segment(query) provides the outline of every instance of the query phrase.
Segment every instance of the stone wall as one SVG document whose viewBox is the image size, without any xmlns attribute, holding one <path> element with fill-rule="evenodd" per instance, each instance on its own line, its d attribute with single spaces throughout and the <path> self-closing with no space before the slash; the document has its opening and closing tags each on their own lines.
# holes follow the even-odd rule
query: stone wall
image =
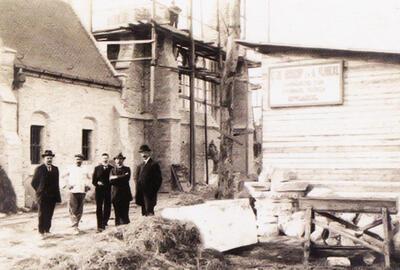
<svg viewBox="0 0 400 270">
<path fill-rule="evenodd" d="M 68 166 L 74 163 L 74 154 L 81 153 L 82 141 L 82 128 L 93 128 L 91 160 L 83 162 L 90 172 L 98 162 L 101 154 L 106 151 L 112 157 L 121 151 L 128 157 L 127 165 L 132 167 L 132 151 L 130 146 L 132 139 L 128 139 L 128 121 L 120 117 L 115 108 L 120 106 L 120 93 L 115 90 L 107 90 L 73 84 L 65 82 L 52 80 L 51 78 L 39 78 L 27 76 L 25 84 L 17 92 L 19 111 L 18 123 L 19 131 L 19 137 L 22 143 L 22 179 L 28 191 L 26 200 L 29 207 L 32 200 L 33 191 L 29 185 L 36 165 L 31 164 L 30 157 L 30 126 L 34 124 L 44 125 L 43 149 L 52 149 L 56 155 L 54 164 L 60 168 L 61 176 L 65 173 Z M 62 186 L 66 179 L 60 179 Z"/>
<path fill-rule="evenodd" d="M 3 171 L 0 180 L 2 188 L 8 186 L 7 190 L 2 189 L 2 196 L 11 196 L 16 205 L 14 207 L 24 205 L 24 191 L 22 183 L 21 164 L 22 161 L 21 156 L 22 147 L 20 139 L 18 135 L 17 119 L 18 115 L 18 106 L 15 91 L 12 90 L 12 86 L 14 75 L 14 61 L 16 52 L 10 49 L 1 46 L 1 39 L 0 42 L 0 153 L 0 166 Z M 11 198 L 5 197 L 3 202 Z"/>
</svg>

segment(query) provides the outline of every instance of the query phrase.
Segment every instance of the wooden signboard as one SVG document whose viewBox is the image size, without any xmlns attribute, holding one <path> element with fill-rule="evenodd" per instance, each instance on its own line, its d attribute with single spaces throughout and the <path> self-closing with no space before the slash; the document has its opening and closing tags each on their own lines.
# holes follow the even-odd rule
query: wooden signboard
<svg viewBox="0 0 400 270">
<path fill-rule="evenodd" d="M 282 107 L 310 106 L 323 105 L 337 105 L 343 103 L 343 65 L 342 61 L 316 64 L 295 65 L 275 66 L 269 68 L 268 77 L 269 81 L 269 105 L 271 108 Z"/>
</svg>

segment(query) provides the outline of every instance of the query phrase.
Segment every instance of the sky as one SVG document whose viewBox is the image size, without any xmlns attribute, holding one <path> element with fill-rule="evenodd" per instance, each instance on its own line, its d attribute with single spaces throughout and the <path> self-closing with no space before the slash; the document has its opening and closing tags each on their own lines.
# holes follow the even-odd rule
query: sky
<svg viewBox="0 0 400 270">
<path fill-rule="evenodd" d="M 247 22 L 245 31 L 247 40 L 258 42 L 266 42 L 325 47 L 378 50 L 389 51 L 400 51 L 400 35 L 398 29 L 400 25 L 400 0 L 241 0 L 246 2 L 246 16 Z M 150 7 L 152 1 L 148 0 L 65 0 L 71 2 L 83 20 L 85 24 L 89 24 L 88 18 L 90 3 L 92 1 L 94 15 L 93 27 L 102 28 L 113 21 L 124 19 L 123 14 L 118 17 L 117 12 L 129 13 L 129 5 L 141 5 Z M 215 6 L 216 0 L 193 0 L 194 6 L 194 17 L 199 19 L 202 15 L 204 21 L 209 21 L 211 17 L 215 15 Z M 182 15 L 186 14 L 188 0 L 175 0 L 176 4 L 182 7 Z M 185 29 L 187 18 L 182 17 L 180 21 L 180 27 Z M 171 0 L 156 0 L 167 6 Z M 195 31 L 200 32 L 200 26 L 195 22 Z M 202 31 L 211 31 L 207 26 Z"/>
</svg>

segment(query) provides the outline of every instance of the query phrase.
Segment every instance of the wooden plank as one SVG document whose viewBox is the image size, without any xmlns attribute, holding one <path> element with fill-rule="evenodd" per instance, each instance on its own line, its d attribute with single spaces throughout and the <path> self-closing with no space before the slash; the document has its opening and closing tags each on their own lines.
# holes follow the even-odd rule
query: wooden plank
<svg viewBox="0 0 400 270">
<path fill-rule="evenodd" d="M 390 258 L 391 256 L 391 238 L 390 229 L 391 231 L 390 225 L 391 227 L 390 217 L 388 213 L 389 211 L 390 210 L 385 207 L 381 208 L 383 224 L 384 236 L 384 242 L 383 251 L 385 263 L 385 267 L 390 270 L 391 264 Z"/>
<path fill-rule="evenodd" d="M 151 39 L 149 40 L 127 40 L 109 41 L 97 41 L 100 43 L 108 45 L 127 45 L 142 44 L 151 43 L 155 40 Z"/>
<path fill-rule="evenodd" d="M 320 227 L 341 235 L 350 239 L 355 242 L 360 244 L 370 249 L 379 253 L 383 253 L 382 247 L 378 247 L 368 242 L 361 237 L 359 238 L 353 235 L 350 230 L 345 229 L 337 228 L 331 224 L 326 224 L 323 222 L 314 219 L 313 222 L 316 225 Z"/>
<path fill-rule="evenodd" d="M 126 59 L 110 60 L 110 62 L 127 62 L 142 61 L 150 60 L 153 58 L 149 57 L 140 57 L 138 58 Z"/>
<path fill-rule="evenodd" d="M 324 257 L 331 257 L 329 256 L 341 257 L 345 256 L 351 258 L 356 256 L 360 256 L 365 255 L 372 252 L 371 251 L 370 249 L 359 246 L 329 246 L 315 245 L 313 248 L 312 255 L 319 258 Z"/>
<path fill-rule="evenodd" d="M 304 255 L 304 266 L 305 266 L 307 270 L 308 268 L 309 261 L 311 249 L 311 240 L 310 236 L 312 231 L 312 227 L 313 225 L 312 221 L 314 217 L 313 211 L 311 207 L 307 207 L 306 209 L 305 218 L 305 239 L 303 251 Z"/>
<path fill-rule="evenodd" d="M 370 213 L 382 213 L 382 207 L 387 208 L 390 214 L 397 214 L 397 200 L 393 199 L 371 199 L 349 198 L 317 198 L 307 197 L 305 198 L 299 198 L 299 208 L 305 210 L 310 207 L 317 211 L 340 212 Z"/>
<path fill-rule="evenodd" d="M 374 233 L 370 232 L 363 228 L 359 228 L 358 226 L 351 223 L 347 221 L 330 214 L 326 212 L 320 211 L 316 211 L 318 214 L 331 220 L 339 223 L 343 225 L 347 228 L 349 228 L 356 231 L 356 233 L 361 231 L 364 235 L 365 232 L 365 236 L 368 241 L 373 242 L 377 240 L 383 240 L 380 236 Z M 380 244 L 380 242 L 375 242 L 376 244 Z M 374 225 L 373 227 L 374 227 L 378 225 Z M 380 219 L 381 222 L 380 225 L 382 222 Z M 372 227 L 368 227 L 371 228 L 373 228 Z"/>
</svg>

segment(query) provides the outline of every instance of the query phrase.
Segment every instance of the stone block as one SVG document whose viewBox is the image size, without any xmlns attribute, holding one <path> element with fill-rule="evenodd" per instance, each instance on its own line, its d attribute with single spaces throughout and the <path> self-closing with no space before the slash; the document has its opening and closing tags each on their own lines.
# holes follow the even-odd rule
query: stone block
<svg viewBox="0 0 400 270">
<path fill-rule="evenodd" d="M 316 187 L 318 188 L 314 188 L 309 192 L 307 193 L 307 197 L 323 197 L 331 195 L 334 195 L 334 191 L 332 189 L 326 188 L 320 188 Z"/>
<path fill-rule="evenodd" d="M 271 223 L 277 223 L 278 221 L 278 217 L 273 215 L 257 215 L 257 226 L 258 224 Z"/>
<path fill-rule="evenodd" d="M 293 204 L 291 203 L 273 203 L 257 204 L 257 200 L 256 202 L 256 205 L 257 213 L 260 212 L 266 212 L 274 215 L 278 215 L 278 216 L 283 212 L 291 211 L 293 208 Z"/>
<path fill-rule="evenodd" d="M 351 265 L 351 263 L 349 259 L 345 257 L 328 257 L 327 259 L 327 263 L 329 266 L 333 266 L 350 267 Z"/>
<path fill-rule="evenodd" d="M 279 231 L 278 226 L 276 223 L 267 223 L 269 224 L 264 224 L 260 226 L 257 227 L 257 233 L 259 236 L 266 237 L 272 237 L 277 236 L 279 235 Z"/>
<path fill-rule="evenodd" d="M 308 183 L 300 182 L 281 182 L 275 183 L 277 182 L 272 182 L 271 189 L 272 191 L 279 192 L 299 192 L 301 193 L 297 195 L 304 195 L 309 185 Z"/>
<path fill-rule="evenodd" d="M 197 226 L 201 234 L 203 243 L 205 248 L 211 248 L 222 252 L 228 250 L 257 243 L 257 229 L 255 216 L 249 204 L 248 199 L 237 199 L 231 200 L 212 201 L 197 205 L 174 208 L 166 208 L 161 212 L 161 216 L 166 219 L 187 221 L 192 222 Z"/>
</svg>

